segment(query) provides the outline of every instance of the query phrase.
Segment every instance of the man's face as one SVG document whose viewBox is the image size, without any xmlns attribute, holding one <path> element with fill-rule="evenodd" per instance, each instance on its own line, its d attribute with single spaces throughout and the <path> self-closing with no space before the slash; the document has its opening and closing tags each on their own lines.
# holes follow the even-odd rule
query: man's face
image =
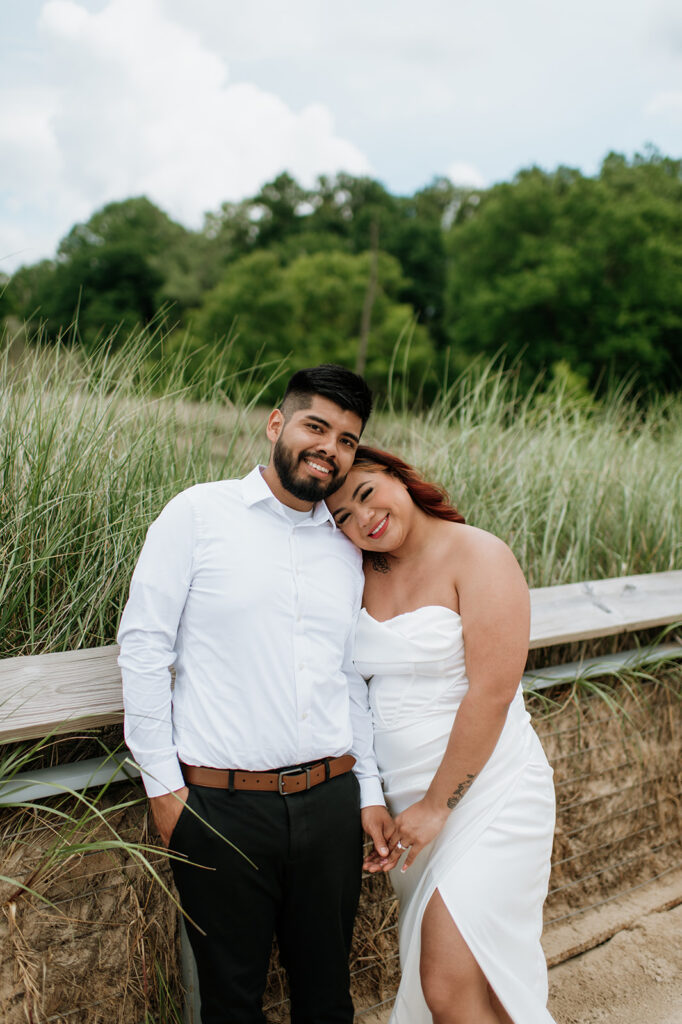
<svg viewBox="0 0 682 1024">
<path fill-rule="evenodd" d="M 341 486 L 352 465 L 362 428 L 361 418 L 356 414 L 321 396 L 313 396 L 309 408 L 295 411 L 285 420 L 279 409 L 271 414 L 268 424 L 268 438 L 274 442 L 272 464 L 282 488 L 301 502 L 315 502 L 322 500 Z"/>
</svg>

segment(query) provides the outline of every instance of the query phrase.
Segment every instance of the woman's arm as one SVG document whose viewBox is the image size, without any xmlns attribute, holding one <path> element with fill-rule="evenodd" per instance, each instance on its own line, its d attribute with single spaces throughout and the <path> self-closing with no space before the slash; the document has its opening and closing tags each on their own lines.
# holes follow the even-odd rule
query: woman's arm
<svg viewBox="0 0 682 1024">
<path fill-rule="evenodd" d="M 443 759 L 425 796 L 395 819 L 396 830 L 390 844 L 393 856 L 387 868 L 393 867 L 401 851 L 396 849 L 397 840 L 411 848 L 402 870 L 408 868 L 422 848 L 438 834 L 450 813 L 467 792 L 492 754 L 505 722 L 509 706 L 517 690 L 527 657 L 530 619 L 530 605 L 527 585 L 520 568 L 510 549 L 499 538 L 468 527 L 467 543 L 457 546 L 457 584 L 469 688 L 458 710 Z"/>
</svg>

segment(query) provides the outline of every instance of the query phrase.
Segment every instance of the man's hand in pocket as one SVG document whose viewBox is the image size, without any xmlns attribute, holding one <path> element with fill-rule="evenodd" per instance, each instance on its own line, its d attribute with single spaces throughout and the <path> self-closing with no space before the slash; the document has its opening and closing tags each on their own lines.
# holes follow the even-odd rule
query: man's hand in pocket
<svg viewBox="0 0 682 1024">
<path fill-rule="evenodd" d="M 189 795 L 189 788 L 185 786 L 179 790 L 149 799 L 153 818 L 164 847 L 168 848 L 173 831 Z"/>
</svg>

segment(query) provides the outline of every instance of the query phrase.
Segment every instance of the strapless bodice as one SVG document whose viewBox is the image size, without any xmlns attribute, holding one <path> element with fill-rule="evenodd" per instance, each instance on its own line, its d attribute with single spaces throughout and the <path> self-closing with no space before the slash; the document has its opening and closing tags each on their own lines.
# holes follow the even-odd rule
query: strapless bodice
<svg viewBox="0 0 682 1024">
<path fill-rule="evenodd" d="M 426 790 L 442 758 L 458 709 L 469 688 L 461 617 L 451 609 L 437 605 L 428 605 L 380 622 L 363 609 L 357 623 L 354 651 L 355 666 L 368 681 L 368 694 L 374 733 L 375 753 L 388 802 L 399 810 L 414 798 L 417 789 Z M 519 683 L 496 747 L 482 773 L 489 780 L 498 773 L 502 784 L 514 765 L 521 766 L 536 755 L 545 760 L 530 724 Z"/>
<path fill-rule="evenodd" d="M 454 712 L 467 691 L 469 683 L 466 673 L 461 617 L 445 606 L 429 605 L 379 622 L 362 609 L 358 622 L 355 640 L 354 659 L 356 668 L 369 682 L 369 697 L 375 731 L 393 727 L 401 720 L 449 709 Z"/>
</svg>

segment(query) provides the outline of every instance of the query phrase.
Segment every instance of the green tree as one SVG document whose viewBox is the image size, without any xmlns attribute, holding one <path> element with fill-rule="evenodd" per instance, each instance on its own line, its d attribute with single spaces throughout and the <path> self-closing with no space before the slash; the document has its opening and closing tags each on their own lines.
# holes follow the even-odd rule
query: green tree
<svg viewBox="0 0 682 1024">
<path fill-rule="evenodd" d="M 9 286 L 11 281 L 8 276 L 0 271 L 0 324 L 9 316 L 16 312 L 16 307 L 15 298 Z"/>
<path fill-rule="evenodd" d="M 293 299 L 285 281 L 281 263 L 276 254 L 259 250 L 242 257 L 228 266 L 221 281 L 207 294 L 191 322 L 193 332 L 204 345 L 217 346 L 236 334 L 235 345 L 245 366 L 255 364 L 266 352 L 269 359 L 284 359 L 293 347 L 292 323 L 294 311 Z"/>
<path fill-rule="evenodd" d="M 519 173 L 512 183 L 499 185 L 460 207 L 447 241 L 450 261 L 446 293 L 447 329 L 457 364 L 480 352 L 491 354 L 504 347 L 511 357 L 521 356 L 526 380 L 562 359 L 594 385 L 606 372 L 620 378 L 635 371 L 641 384 L 679 386 L 682 331 L 682 163 L 651 153 L 630 162 L 614 153 L 607 157 L 597 178 L 585 178 L 578 171 L 562 167 L 550 174 L 535 168 Z"/>
<path fill-rule="evenodd" d="M 89 344 L 119 325 L 125 330 L 152 320 L 162 305 L 176 305 L 175 315 L 179 316 L 185 307 L 196 304 L 202 292 L 198 253 L 202 241 L 174 221 L 145 197 L 109 204 L 98 211 L 85 223 L 77 224 L 59 244 L 56 260 L 18 271 L 12 283 L 12 291 L 23 317 L 35 316 L 46 322 L 51 335 L 69 327 L 77 315 L 80 337 Z"/>
<path fill-rule="evenodd" d="M 205 236 L 211 241 L 213 253 L 218 257 L 219 264 L 223 266 L 257 249 L 276 248 L 304 230 L 309 230 L 310 196 L 288 173 L 284 172 L 262 187 L 256 195 L 237 203 L 224 202 L 217 213 L 206 215 L 204 229 Z"/>
<path fill-rule="evenodd" d="M 12 276 L 7 285 L 7 293 L 8 301 L 16 315 L 25 321 L 39 322 L 48 318 L 54 293 L 55 261 L 46 259 L 32 265 L 19 268 Z"/>
<path fill-rule="evenodd" d="M 289 174 L 282 174 L 264 186 L 256 196 L 238 203 L 225 203 L 217 214 L 207 214 L 204 231 L 214 257 L 213 266 L 222 268 L 250 252 L 264 248 L 277 253 L 283 264 L 289 264 L 300 256 L 335 251 L 359 254 L 370 248 L 373 225 L 378 229 L 380 248 L 396 258 L 402 266 L 402 281 L 399 299 L 413 307 L 419 322 L 425 326 L 440 344 L 443 340 L 443 295 L 446 261 L 442 224 L 463 192 L 442 177 L 411 197 L 395 197 L 379 182 L 371 178 L 340 173 L 335 176 L 319 176 L 315 189 L 303 190 Z"/>
<path fill-rule="evenodd" d="M 270 183 L 265 184 L 251 202 L 252 213 L 257 225 L 257 232 L 254 243 L 259 247 L 268 248 L 299 232 L 304 222 L 310 195 L 287 173 L 281 173 Z"/>
<path fill-rule="evenodd" d="M 231 349 L 246 366 L 263 358 L 278 360 L 288 357 L 291 368 L 329 361 L 353 367 L 359 339 L 361 314 L 370 268 L 370 253 L 356 254 L 334 251 L 299 256 L 285 266 L 273 252 L 256 251 L 229 265 L 222 280 L 207 296 L 191 322 L 196 344 L 220 346 L 231 335 Z M 385 253 L 379 253 L 378 287 L 372 315 L 366 376 L 371 385 L 381 389 L 385 384 L 393 353 L 402 332 L 411 331 L 411 342 L 396 371 L 396 379 L 416 386 L 435 356 L 425 328 L 412 325 L 414 311 L 396 298 L 404 284 L 399 263 Z"/>
<path fill-rule="evenodd" d="M 397 197 L 390 194 L 382 184 L 370 178 L 340 174 L 334 178 L 321 177 L 309 201 L 314 208 L 308 219 L 312 228 L 335 236 L 355 253 L 366 251 L 370 245 L 372 224 L 378 227 L 380 248 L 398 260 L 402 269 L 402 281 L 399 299 L 412 306 L 420 323 L 426 326 L 437 344 L 443 341 L 443 297 L 447 258 L 444 243 L 443 224 L 461 201 L 462 191 L 445 178 L 437 178 L 427 187 L 408 197 Z"/>
<path fill-rule="evenodd" d="M 452 184 L 447 178 L 436 178 L 429 186 L 408 197 L 399 199 L 398 215 L 391 219 L 385 230 L 382 246 L 399 260 L 406 280 L 400 298 L 413 306 L 420 322 L 425 325 L 437 346 L 442 347 L 446 340 L 444 329 L 444 298 L 447 264 L 444 227 L 455 214 L 467 192 Z"/>
</svg>

